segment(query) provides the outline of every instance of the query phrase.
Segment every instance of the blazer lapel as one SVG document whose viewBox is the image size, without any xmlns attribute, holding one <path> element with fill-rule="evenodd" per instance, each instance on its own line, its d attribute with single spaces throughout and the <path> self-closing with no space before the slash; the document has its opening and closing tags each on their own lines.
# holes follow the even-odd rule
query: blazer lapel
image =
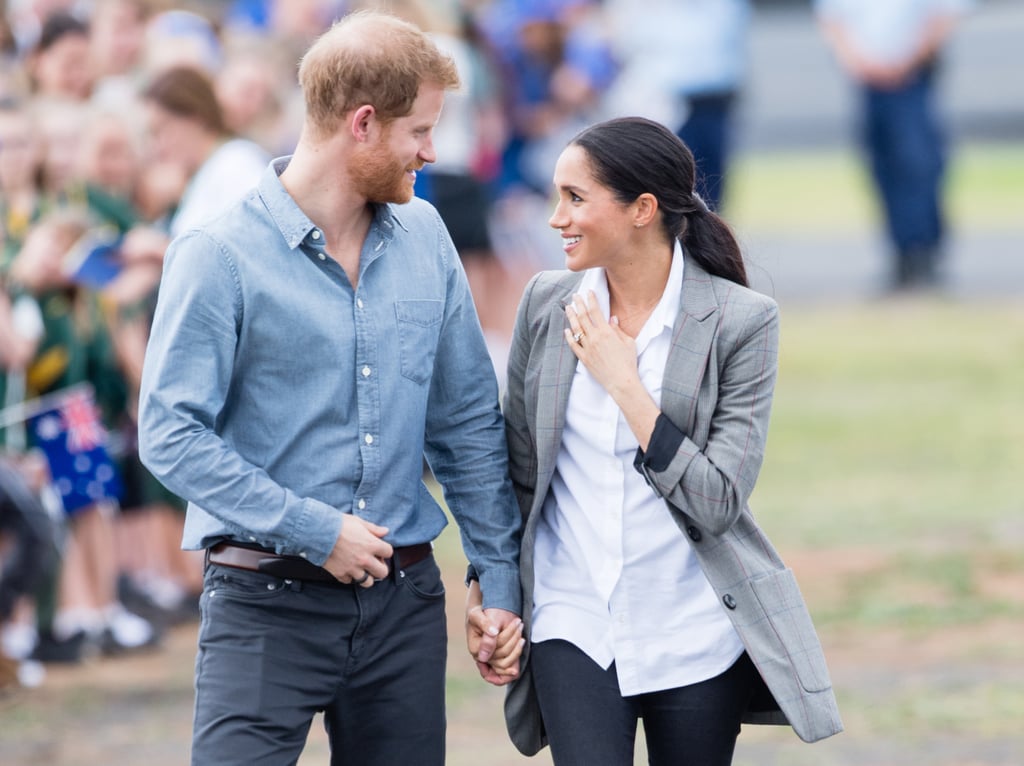
<svg viewBox="0 0 1024 766">
<path fill-rule="evenodd" d="M 680 311 L 673 328 L 672 340 L 663 380 L 660 406 L 663 412 L 686 433 L 693 435 L 699 392 L 709 362 L 718 324 L 719 307 L 709 274 L 689 258 L 685 264 Z"/>
<path fill-rule="evenodd" d="M 568 400 L 572 381 L 578 365 L 578 361 L 563 337 L 563 330 L 567 326 L 562 303 L 571 299 L 571 289 L 561 301 L 554 301 L 550 307 L 539 384 L 536 419 L 538 475 L 538 487 L 544 490 L 538 494 L 542 501 L 554 471 L 563 431 Z"/>
</svg>

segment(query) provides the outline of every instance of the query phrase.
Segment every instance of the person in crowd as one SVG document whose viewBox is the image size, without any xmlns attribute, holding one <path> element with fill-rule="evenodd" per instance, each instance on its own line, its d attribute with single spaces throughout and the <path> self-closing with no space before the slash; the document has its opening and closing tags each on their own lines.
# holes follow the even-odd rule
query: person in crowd
<svg viewBox="0 0 1024 766">
<path fill-rule="evenodd" d="M 12 99 L 0 101 L 0 231 L 0 284 L 14 256 L 20 248 L 32 224 L 39 216 L 45 207 L 40 181 L 44 150 L 34 113 L 27 102 Z"/>
<path fill-rule="evenodd" d="M 732 146 L 734 117 L 747 72 L 747 35 L 751 14 L 750 0 L 721 0 L 714 2 L 655 0 L 647 4 L 640 15 L 631 0 L 607 0 L 603 6 L 613 47 L 622 67 L 605 96 L 605 110 L 609 116 L 642 115 L 671 126 L 694 154 L 698 172 L 697 191 L 713 210 L 720 212 L 726 191 L 725 183 Z"/>
<path fill-rule="evenodd" d="M 19 648 L 11 639 L 15 632 L 12 619 L 21 603 L 31 602 L 41 583 L 52 578 L 59 561 L 59 529 L 41 501 L 37 490 L 30 485 L 20 458 L 0 452 L 0 539 L 4 554 L 0 559 L 0 652 L 0 692 L 13 685 L 36 685 L 40 679 L 41 666 L 27 659 L 34 638 Z M 4 320 L 0 318 L 0 340 L 6 339 Z M 0 296 L 0 316 L 6 308 Z M 0 357 L 0 370 L 4 369 L 5 360 Z"/>
<path fill-rule="evenodd" d="M 936 85 L 942 52 L 956 24 L 973 4 L 968 0 L 816 0 L 815 9 L 826 39 L 833 48 L 840 66 L 859 88 L 862 139 L 884 217 L 891 252 L 892 269 L 889 285 L 894 291 L 937 287 L 941 282 L 941 264 L 947 224 L 943 194 L 944 172 L 947 164 L 946 131 L 936 100 Z"/>
<path fill-rule="evenodd" d="M 175 622 L 195 615 L 201 583 L 201 558 L 180 549 L 184 504 L 164 489 L 139 462 L 137 452 L 137 402 L 144 353 L 161 264 L 151 260 L 132 261 L 119 258 L 118 238 L 144 220 L 135 205 L 136 189 L 142 171 L 137 127 L 125 122 L 118 114 L 101 107 L 91 114 L 83 129 L 77 174 L 89 210 L 109 237 L 110 259 L 118 270 L 98 287 L 102 316 L 128 391 L 126 406 L 117 423 L 118 459 L 124 490 L 116 520 L 118 560 L 120 564 L 119 597 L 136 613 L 159 622 Z"/>
<path fill-rule="evenodd" d="M 509 688 L 505 712 L 512 740 L 527 755 L 549 743 L 555 764 L 631 764 L 637 723 L 642 720 L 651 764 L 729 764 L 742 722 L 789 724 L 808 742 L 838 733 L 842 728 L 822 649 L 795 581 L 747 507 L 763 458 L 777 367 L 778 307 L 772 299 L 748 289 L 743 256 L 728 226 L 696 195 L 693 154 L 670 129 L 643 117 L 615 119 L 589 127 L 572 139 L 554 167 L 555 209 L 549 223 L 561 235 L 567 270 L 540 272 L 526 288 L 516 321 L 504 405 L 511 471 L 525 522 L 521 560 L 526 634 L 523 675 Z M 483 623 L 475 609 L 467 626 L 471 649 Z"/>
<path fill-rule="evenodd" d="M 93 0 L 89 20 L 89 45 L 94 84 L 91 100 L 93 104 L 113 110 L 122 109 L 127 122 L 137 123 L 136 117 L 129 112 L 141 87 L 144 71 L 146 31 L 151 7 L 145 0 Z"/>
<path fill-rule="evenodd" d="M 69 208 L 54 210 L 35 224 L 12 264 L 9 275 L 12 293 L 36 306 L 37 345 L 25 375 L 25 394 L 29 399 L 63 392 L 76 384 L 87 383 L 93 387 L 104 430 L 110 432 L 125 409 L 125 385 L 93 292 L 74 282 L 66 264 L 69 253 L 93 224 L 84 211 Z M 116 595 L 118 574 L 114 520 L 117 510 L 113 499 L 99 496 L 96 501 L 71 507 L 65 503 L 68 531 L 58 581 L 36 601 L 39 642 L 33 657 L 43 661 L 73 661 L 81 658 L 82 652 L 93 647 L 110 654 L 153 646 L 159 641 L 159 632 L 147 621 L 127 610 Z M 36 446 L 37 440 L 30 435 L 28 446 Z"/>
<path fill-rule="evenodd" d="M 195 68 L 184 66 L 171 68 L 159 73 L 143 92 L 148 133 L 156 160 L 178 163 L 189 180 L 170 223 L 170 235 L 175 236 L 206 221 L 230 205 L 256 184 L 269 158 L 264 150 L 250 140 L 234 137 L 226 125 L 210 78 Z"/>
<path fill-rule="evenodd" d="M 226 127 L 234 134 L 254 141 L 275 157 L 288 152 L 282 147 L 294 145 L 294 139 L 285 123 L 285 118 L 292 101 L 290 90 L 286 84 L 285 73 L 292 74 L 281 64 L 280 47 L 267 40 L 238 40 L 226 46 L 225 65 L 218 71 L 215 81 L 216 97 L 223 113 Z"/>
<path fill-rule="evenodd" d="M 483 596 L 481 614 L 489 623 L 480 672 L 491 682 L 504 683 L 517 669 L 495 670 L 489 651 L 499 644 L 519 652 L 518 518 L 511 486 L 496 382 L 459 258 L 436 210 L 412 194 L 417 170 L 436 159 L 431 136 L 447 91 L 458 84 L 455 67 L 417 27 L 386 14 L 365 12 L 347 15 L 312 45 L 298 69 L 308 113 L 295 153 L 271 163 L 255 189 L 222 215 L 178 236 L 168 250 L 141 383 L 140 458 L 164 485 L 189 501 L 183 545 L 207 551 L 206 585 L 201 600 L 192 755 L 193 764 L 293 763 L 299 758 L 315 712 L 322 710 L 332 751 L 351 764 L 444 764 L 446 628 L 442 580 L 430 544 L 447 522 L 423 481 L 424 458 L 443 489 Z"/>
<path fill-rule="evenodd" d="M 167 216 L 165 226 L 142 225 L 127 233 L 122 249 L 127 259 L 137 262 L 145 260 L 161 261 L 170 239 L 219 215 L 256 185 L 269 158 L 266 152 L 253 141 L 233 136 L 228 129 L 211 78 L 192 66 L 176 66 L 160 71 L 142 92 L 149 149 L 148 155 L 163 178 L 174 169 L 185 185 Z"/>
<path fill-rule="evenodd" d="M 47 17 L 43 23 L 39 39 L 27 61 L 27 66 L 34 94 L 39 97 L 66 99 L 76 101 L 86 101 L 91 93 L 93 81 L 90 53 L 88 25 L 72 14 L 58 11 Z"/>
</svg>

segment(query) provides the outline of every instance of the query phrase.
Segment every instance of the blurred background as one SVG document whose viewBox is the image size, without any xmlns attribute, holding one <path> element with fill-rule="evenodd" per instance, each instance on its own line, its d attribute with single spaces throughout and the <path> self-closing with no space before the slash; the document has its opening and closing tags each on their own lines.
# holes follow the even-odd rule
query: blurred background
<svg viewBox="0 0 1024 766">
<path fill-rule="evenodd" d="M 148 0 L 0 0 L 0 764 L 164 764 L 187 761 L 200 561 L 178 550 L 183 505 L 153 481 L 134 457 L 136 384 L 168 238 L 244 194 L 270 158 L 290 152 L 302 117 L 294 70 L 301 53 L 337 16 L 359 7 L 388 8 L 427 29 L 458 63 L 465 87 L 449 97 L 436 136 L 439 161 L 419 176 L 416 190 L 441 210 L 463 260 L 500 381 L 520 289 L 537 269 L 561 267 L 561 247 L 548 222 L 553 161 L 572 133 L 590 122 L 621 114 L 644 114 L 677 130 L 695 152 L 701 195 L 731 223 L 743 245 L 752 284 L 778 300 L 783 314 L 780 370 L 767 457 L 751 504 L 801 583 L 821 634 L 848 731 L 810 747 L 785 729 L 745 728 L 736 764 L 976 764 L 1024 764 L 1024 510 L 1019 479 L 1024 459 L 1024 4 L 1017 1 L 478 0 L 227 0 L 173 4 Z M 436 543 L 449 591 L 449 763 L 525 764 L 505 738 L 500 692 L 477 679 L 462 638 L 463 555 L 451 526 Z M 316 723 L 301 764 L 327 763 L 326 740 Z"/>
</svg>

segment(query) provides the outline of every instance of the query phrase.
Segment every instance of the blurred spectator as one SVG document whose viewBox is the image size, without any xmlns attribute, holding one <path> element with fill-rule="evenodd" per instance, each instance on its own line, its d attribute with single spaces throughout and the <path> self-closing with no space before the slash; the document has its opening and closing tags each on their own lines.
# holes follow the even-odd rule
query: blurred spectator
<svg viewBox="0 0 1024 766">
<path fill-rule="evenodd" d="M 239 33 L 254 33 L 273 40 L 282 47 L 290 61 L 298 61 L 308 46 L 336 20 L 349 11 L 375 3 L 356 0 L 233 0 L 225 16 L 225 28 L 231 32 Z"/>
<path fill-rule="evenodd" d="M 27 396 L 34 397 L 61 391 L 85 381 L 93 386 L 107 432 L 115 425 L 125 408 L 125 387 L 94 294 L 72 282 L 64 265 L 68 253 L 93 224 L 83 211 L 67 209 L 51 213 L 36 223 L 11 266 L 10 277 L 14 294 L 32 302 L 36 308 L 36 322 L 43 330 L 27 373 Z M 69 532 L 56 591 L 40 593 L 37 601 L 38 643 L 33 657 L 42 661 L 75 661 L 91 645 L 111 654 L 152 645 L 159 637 L 152 624 L 127 611 L 117 597 L 117 558 L 113 524 L 116 507 L 105 499 L 87 505 L 75 508 L 67 507 Z"/>
<path fill-rule="evenodd" d="M 749 0 L 648 0 L 639 14 L 633 0 L 605 0 L 604 7 L 621 70 L 609 92 L 605 106 L 609 116 L 643 115 L 672 127 L 694 153 L 698 172 L 697 190 L 714 211 L 721 208 L 730 149 L 735 108 L 747 71 L 747 35 L 751 13 Z"/>
<path fill-rule="evenodd" d="M 269 161 L 268 154 L 252 141 L 231 136 L 210 79 L 197 69 L 186 67 L 175 67 L 160 73 L 144 92 L 147 128 L 153 155 L 157 160 L 178 164 L 189 181 L 170 223 L 170 234 L 174 236 L 198 225 L 225 209 L 256 184 Z"/>
<path fill-rule="evenodd" d="M 187 66 L 196 68 L 210 75 L 216 72 L 223 64 L 223 53 L 219 33 L 209 18 L 192 11 L 173 9 L 157 14 L 150 19 L 147 25 L 145 44 L 145 68 L 152 73 L 166 69 Z"/>
<path fill-rule="evenodd" d="M 14 636 L 24 625 L 11 622 L 17 607 L 25 600 L 31 601 L 37 588 L 47 579 L 51 579 L 58 563 L 59 537 L 58 529 L 24 474 L 19 464 L 8 455 L 0 454 L 0 566 L 0 646 L 0 691 L 11 685 L 37 685 L 41 670 L 27 664 L 34 641 L 31 637 L 26 642 Z M 0 305 L 0 315 L 8 307 Z M 0 329 L 0 339 L 5 333 Z"/>
<path fill-rule="evenodd" d="M 548 196 L 550 184 L 550 168 L 570 137 L 593 119 L 600 95 L 612 79 L 615 67 L 597 15 L 598 7 L 587 0 L 496 0 L 481 9 L 480 25 L 495 53 L 504 89 L 505 107 L 510 133 L 502 161 L 501 192 L 526 191 Z"/>
<path fill-rule="evenodd" d="M 54 14 L 61 13 L 80 15 L 83 0 L 7 0 L 5 16 L 18 53 L 23 56 L 29 53 L 37 44 L 41 36 L 45 20 Z"/>
<path fill-rule="evenodd" d="M 77 162 L 82 136 L 82 127 L 87 121 L 89 113 L 89 103 L 64 99 L 37 98 L 32 101 L 35 120 L 42 142 L 42 154 L 41 169 L 39 177 L 45 204 L 51 209 L 70 203 L 84 203 L 81 186 L 77 182 Z"/>
<path fill-rule="evenodd" d="M 935 83 L 943 47 L 957 22 L 972 4 L 969 0 L 816 0 L 815 6 L 823 31 L 844 70 L 860 88 L 863 138 L 872 174 L 882 204 L 893 255 L 891 286 L 894 290 L 935 286 L 939 281 L 939 268 L 946 225 L 942 189 L 946 161 L 945 130 L 935 103 Z"/>
<path fill-rule="evenodd" d="M 99 301 L 118 365 L 127 389 L 127 402 L 116 422 L 117 455 L 124 490 L 116 523 L 120 599 L 135 612 L 158 623 L 171 623 L 195 615 L 198 603 L 197 591 L 201 588 L 202 561 L 180 549 L 185 504 L 162 487 L 142 465 L 138 458 L 136 417 L 141 369 L 160 272 L 160 262 L 141 260 L 122 264 L 120 271 L 102 290 Z M 133 128 L 112 113 L 100 111 L 91 117 L 84 129 L 79 160 L 80 176 L 88 206 L 95 219 L 123 234 L 141 221 L 134 202 L 142 162 Z"/>
<path fill-rule="evenodd" d="M 149 18 L 149 7 L 145 0 L 95 0 L 90 18 L 90 54 L 95 80 L 92 97 L 93 103 L 110 108 L 129 107 L 140 90 L 145 54 L 146 26 Z M 133 115 L 125 115 L 131 123 L 136 121 Z"/>
<path fill-rule="evenodd" d="M 42 205 L 42 194 L 38 184 L 42 164 L 43 146 L 40 140 L 34 116 L 28 108 L 14 101 L 0 102 L 0 223 L 2 252 L 0 256 L 0 285 L 12 259 L 26 237 L 32 223 L 39 215 Z"/>
<path fill-rule="evenodd" d="M 294 91 L 297 96 L 297 90 L 286 83 L 284 73 L 291 71 L 283 63 L 280 47 L 268 40 L 235 38 L 226 48 L 225 64 L 215 76 L 215 89 L 217 98 L 223 113 L 226 128 L 236 136 L 252 140 L 274 156 L 290 153 L 297 135 L 286 128 L 285 117 Z"/>
<path fill-rule="evenodd" d="M 89 98 L 92 87 L 92 68 L 90 64 L 89 38 L 88 25 L 69 13 L 57 12 L 45 18 L 38 41 L 26 62 L 33 91 L 36 95 L 53 98 L 62 98 L 80 101 Z"/>
</svg>

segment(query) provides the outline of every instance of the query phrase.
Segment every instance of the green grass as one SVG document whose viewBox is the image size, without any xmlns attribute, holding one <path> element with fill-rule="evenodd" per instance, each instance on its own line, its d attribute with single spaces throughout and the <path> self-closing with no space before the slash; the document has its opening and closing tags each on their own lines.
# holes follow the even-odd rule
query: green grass
<svg viewBox="0 0 1024 766">
<path fill-rule="evenodd" d="M 794 546 L 902 546 L 944 539 L 979 544 L 998 542 L 1006 529 L 1015 527 L 1024 508 L 1019 476 L 1024 457 L 1024 307 L 964 305 L 924 302 L 825 309 L 784 310 L 778 383 L 766 458 L 754 500 L 755 510 L 775 538 Z"/>
<path fill-rule="evenodd" d="M 742 230 L 814 236 L 850 234 L 877 226 L 877 207 L 871 183 L 861 157 L 853 146 L 835 150 L 778 152 L 737 157 L 730 175 L 730 189 L 724 213 Z M 951 224 L 956 227 L 1005 232 L 1023 232 L 1021 220 L 1024 209 L 1024 144 L 955 146 L 950 159 L 946 181 Z"/>
</svg>

